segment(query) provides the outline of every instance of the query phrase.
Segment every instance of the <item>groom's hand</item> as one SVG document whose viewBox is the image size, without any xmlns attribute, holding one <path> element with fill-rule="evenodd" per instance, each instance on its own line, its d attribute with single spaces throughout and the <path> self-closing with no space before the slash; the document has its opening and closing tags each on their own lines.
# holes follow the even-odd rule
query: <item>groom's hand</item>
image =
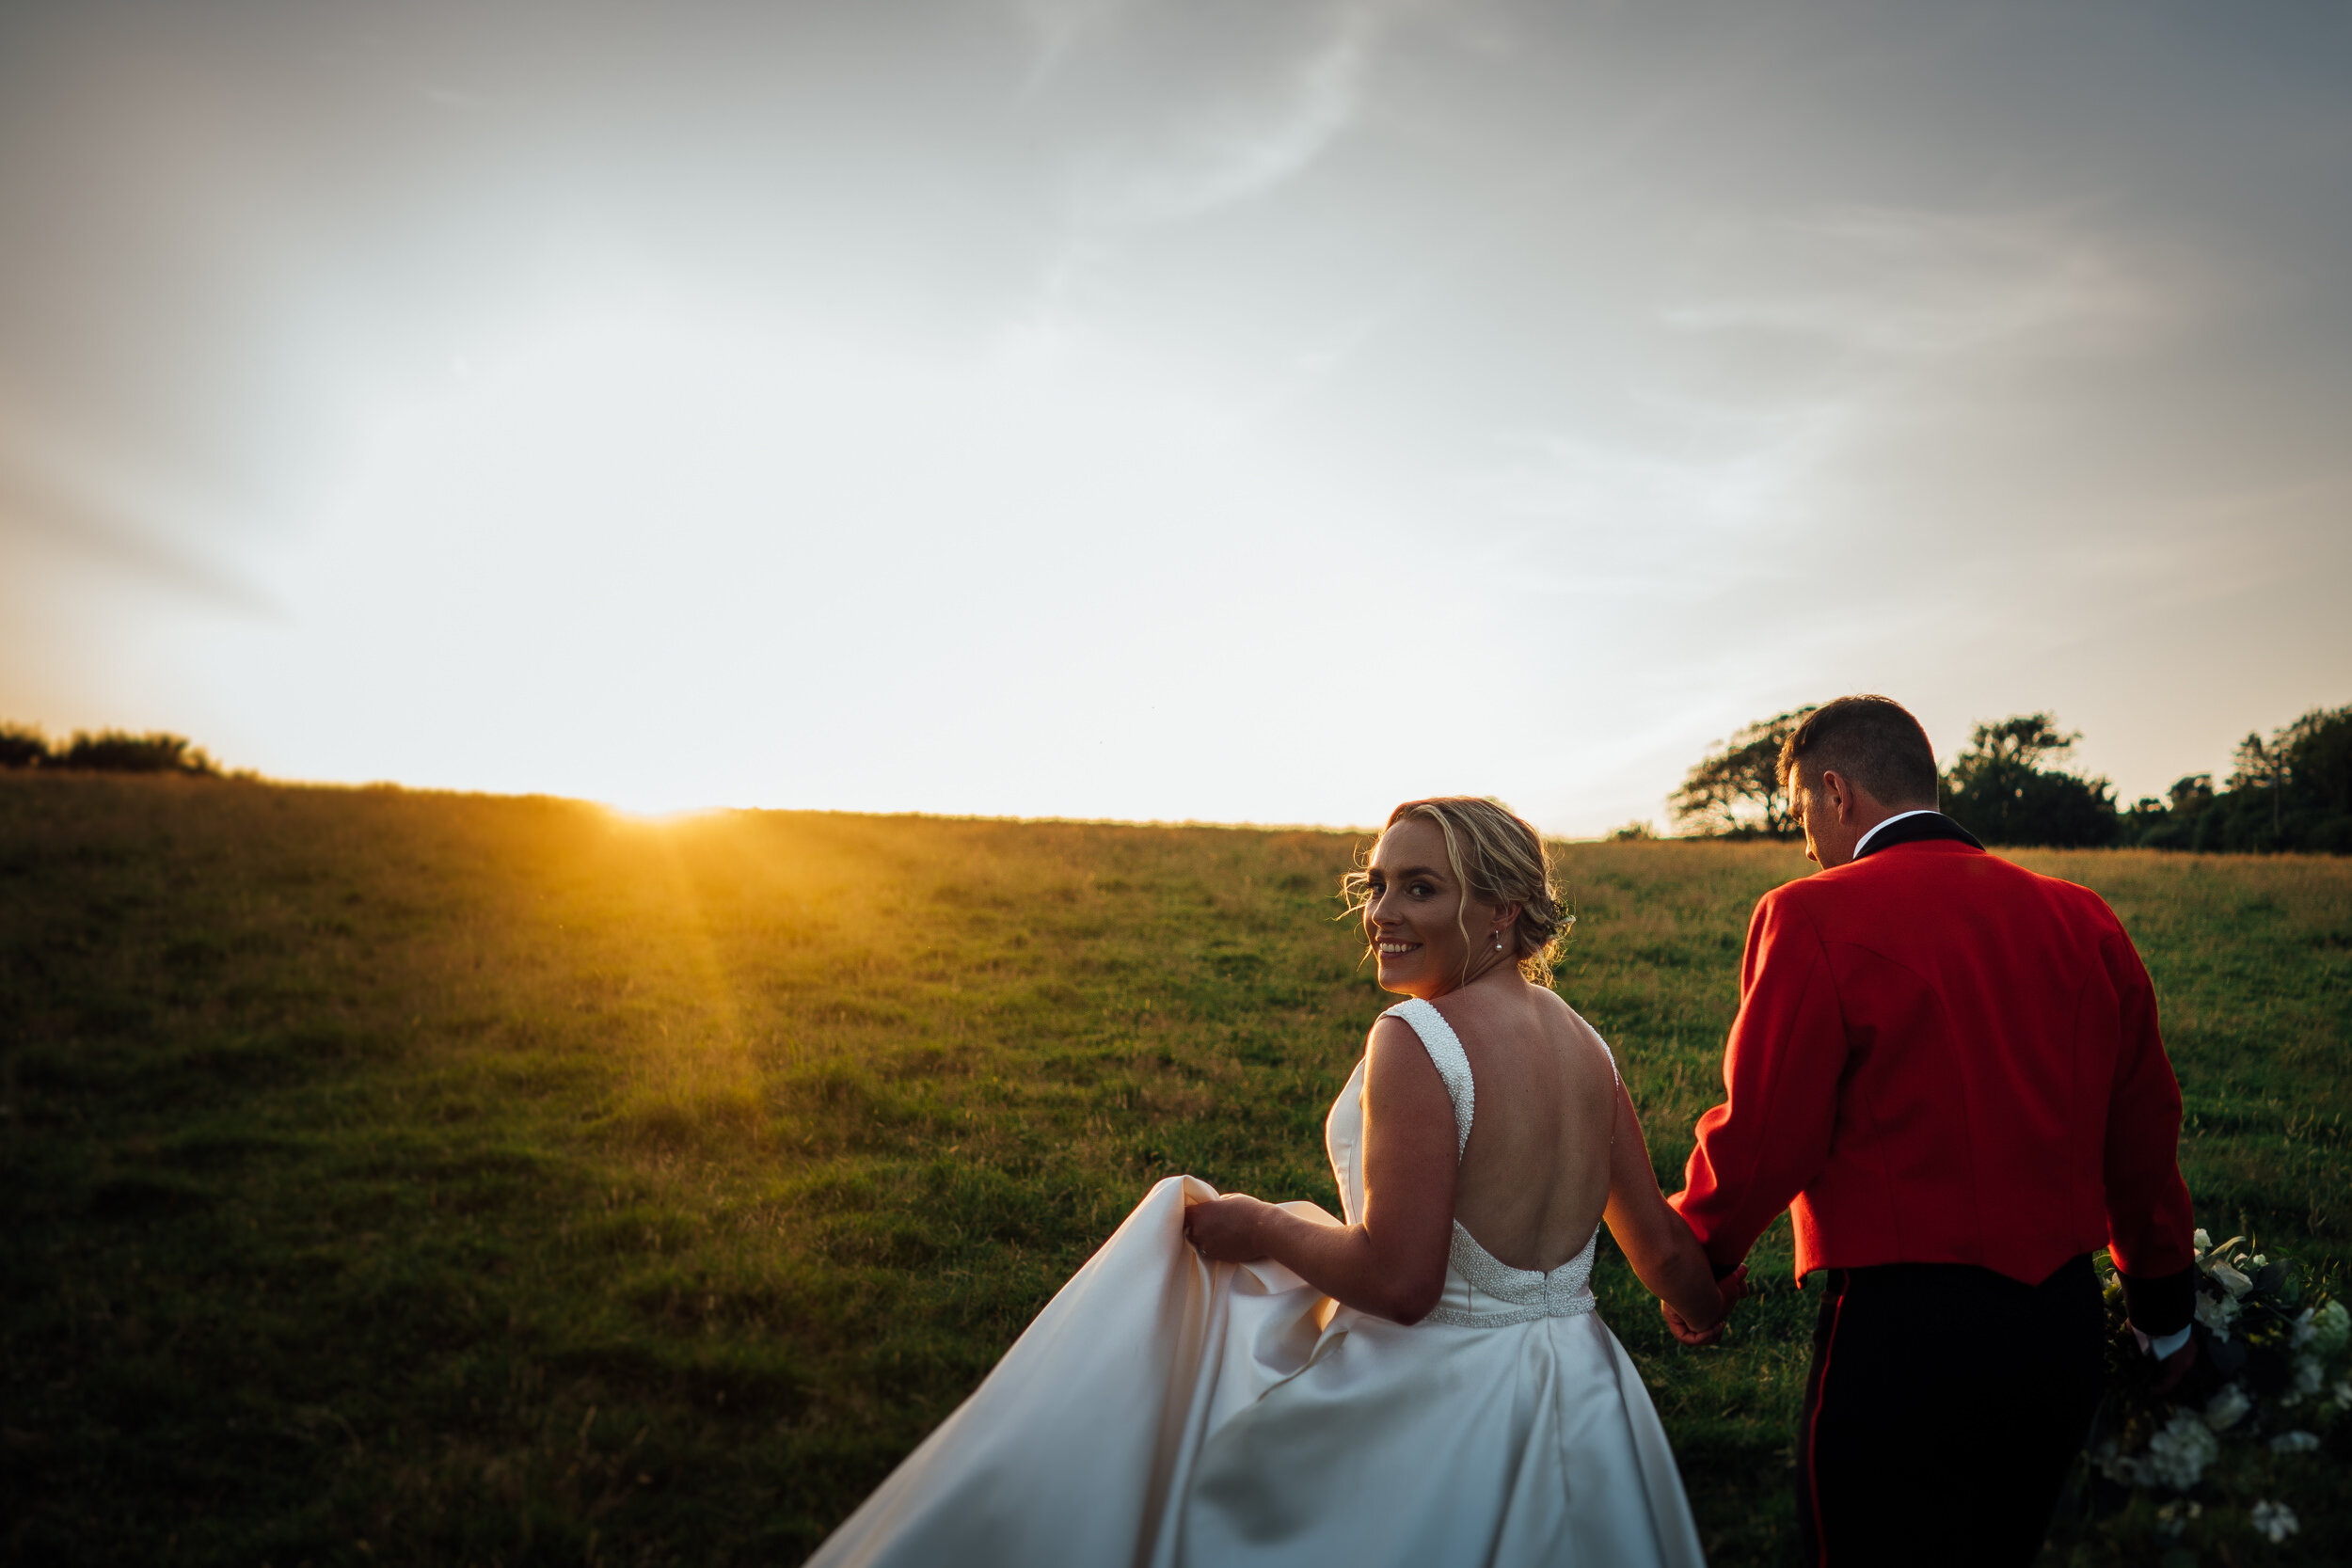
<svg viewBox="0 0 2352 1568">
<path fill-rule="evenodd" d="M 1743 1262 L 1717 1284 L 1723 1299 L 1723 1316 L 1705 1330 L 1694 1329 L 1688 1321 L 1670 1305 L 1661 1300 L 1661 1311 L 1671 1332 L 1678 1342 L 1689 1347 L 1702 1347 L 1715 1344 L 1723 1338 L 1732 1308 L 1747 1292 L 1747 1265 Z"/>
<path fill-rule="evenodd" d="M 2182 1383 L 2196 1365 L 2198 1354 L 2196 1337 L 2192 1336 L 2159 1364 L 2160 1370 L 2154 1391 L 2160 1395 L 2169 1394 Z"/>
</svg>

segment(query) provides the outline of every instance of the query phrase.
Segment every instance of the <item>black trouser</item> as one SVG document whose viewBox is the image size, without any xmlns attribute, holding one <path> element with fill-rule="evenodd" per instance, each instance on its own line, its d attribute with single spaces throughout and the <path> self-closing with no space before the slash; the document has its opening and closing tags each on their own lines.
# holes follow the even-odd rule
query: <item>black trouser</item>
<svg viewBox="0 0 2352 1568">
<path fill-rule="evenodd" d="M 1809 1565 L 1966 1563 L 1978 1568 L 2030 1563 L 2039 1550 L 2070 1464 L 2080 1450 L 2102 1390 L 2104 1315 L 2099 1286 L 2087 1255 L 2068 1262 L 2036 1287 L 1977 1267 L 1952 1264 L 1895 1264 L 1829 1272 L 1827 1294 L 1818 1323 L 1799 1441 L 1798 1506 L 1803 1560 Z"/>
</svg>

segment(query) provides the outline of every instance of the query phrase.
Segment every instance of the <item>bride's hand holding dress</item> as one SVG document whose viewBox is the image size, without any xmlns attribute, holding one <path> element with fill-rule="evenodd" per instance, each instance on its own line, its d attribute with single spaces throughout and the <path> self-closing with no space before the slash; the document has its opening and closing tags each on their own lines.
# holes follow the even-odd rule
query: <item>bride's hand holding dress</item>
<svg viewBox="0 0 2352 1568">
<path fill-rule="evenodd" d="M 1271 1258 L 1345 1307 L 1401 1323 L 1417 1323 L 1438 1305 L 1444 1288 L 1453 1223 L 1456 1168 L 1454 1118 L 1444 1086 L 1416 1036 L 1399 1021 L 1384 1018 L 1370 1035 L 1362 1077 L 1364 1203 L 1359 1223 L 1343 1227 L 1319 1224 L 1242 1194 L 1193 1203 L 1185 1214 L 1187 1238 L 1211 1261 L 1244 1263 Z"/>
<path fill-rule="evenodd" d="M 1208 1261 L 1239 1263 L 1278 1258 L 1347 1305 L 1402 1323 L 1415 1323 L 1434 1306 L 1442 1291 L 1454 1184 L 1441 1083 L 1414 1060 L 1419 1045 L 1383 1052 L 1376 1028 L 1366 1058 L 1365 1102 L 1368 1222 L 1359 1237 L 1313 1226 L 1293 1232 L 1301 1222 L 1279 1207 L 1239 1193 L 1200 1199 L 1185 1209 L 1186 1238 Z M 1611 1149 L 1610 1194 L 1603 1219 L 1638 1277 L 1658 1296 L 1671 1331 L 1684 1344 L 1699 1346 L 1720 1341 L 1732 1307 L 1745 1294 L 1746 1264 L 1718 1282 L 1686 1223 L 1663 1199 L 1630 1097 L 1619 1083 Z M 1374 1150 L 1391 1151 L 1397 1198 L 1377 1232 L 1370 1225 L 1371 1195 L 1381 1187 L 1382 1162 Z M 1405 1117 L 1383 1117 L 1375 1104 L 1413 1107 Z M 1376 1139 L 1371 1129 L 1393 1122 L 1390 1137 Z"/>
<path fill-rule="evenodd" d="M 1588 1280 L 1604 1213 L 1639 1275 L 1690 1323 L 1712 1329 L 1727 1306 L 1678 1216 L 1664 1206 L 1607 1045 L 1561 999 L 1517 972 L 1547 953 L 1562 920 L 1534 830 L 1488 801 L 1454 799 L 1401 806 L 1374 851 L 1364 913 L 1383 988 L 1410 998 L 1381 1016 L 1326 1122 L 1325 1139 L 1343 1212 L 1224 1196 L 1193 1176 L 1164 1178 L 1039 1316 L 985 1381 L 818 1550 L 813 1564 L 1134 1564 L 1137 1568 L 1594 1564 L 1696 1568 L 1704 1561 L 1672 1455 L 1638 1370 L 1597 1313 Z"/>
</svg>

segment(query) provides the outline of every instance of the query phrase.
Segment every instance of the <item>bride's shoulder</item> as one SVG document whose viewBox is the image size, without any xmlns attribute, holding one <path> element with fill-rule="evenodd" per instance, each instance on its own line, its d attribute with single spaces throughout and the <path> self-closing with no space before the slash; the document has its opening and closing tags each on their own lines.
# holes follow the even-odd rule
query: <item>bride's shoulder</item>
<svg viewBox="0 0 2352 1568">
<path fill-rule="evenodd" d="M 1581 1032 L 1591 1032 L 1593 1027 L 1570 1004 L 1556 991 L 1549 988 L 1531 984 L 1528 989 L 1534 994 L 1535 1005 L 1552 1021 L 1565 1023 Z"/>
<path fill-rule="evenodd" d="M 1597 1048 L 1609 1061 L 1614 1071 L 1614 1053 L 1596 1027 L 1563 998 L 1548 988 L 1530 987 L 1539 993 L 1536 1004 L 1549 1034 L 1557 1041 L 1573 1040 L 1586 1050 Z"/>
<path fill-rule="evenodd" d="M 1392 1009 L 1384 1011 L 1374 1020 L 1367 1032 L 1365 1060 L 1368 1065 L 1375 1057 L 1408 1051 L 1416 1054 L 1425 1054 L 1425 1044 L 1421 1031 L 1404 1013 Z"/>
</svg>

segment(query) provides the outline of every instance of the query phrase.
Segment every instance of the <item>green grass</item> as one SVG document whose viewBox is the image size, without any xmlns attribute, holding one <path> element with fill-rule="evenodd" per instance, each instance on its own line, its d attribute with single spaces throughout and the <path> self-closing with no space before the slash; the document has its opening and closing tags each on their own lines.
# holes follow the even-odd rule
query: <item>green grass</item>
<svg viewBox="0 0 2352 1568">
<path fill-rule="evenodd" d="M 5 1100 L 5 1542 L 13 1563 L 698 1563 L 794 1561 L 960 1398 L 1155 1177 L 1188 1169 L 1228 1187 L 1335 1204 L 1319 1124 L 1381 1006 L 1330 894 L 1360 838 L 1343 834 L 745 813 L 652 826 L 573 803 L 196 781 L 0 777 L 0 1100 Z M 2204 1218 L 2341 1275 L 2347 1247 L 2352 863 L 2112 853 L 2023 857 L 2097 888 L 2118 907 L 2155 974 L 2191 1114 L 2184 1158 Z M 1559 987 L 1615 1044 L 1670 1186 L 1715 1085 L 1748 906 L 1805 865 L 1785 846 L 1631 844 L 1563 847 L 1578 924 Z M 1769 1283 L 1724 1350 L 1680 1352 L 1619 1259 L 1599 1272 L 1604 1310 L 1652 1382 L 1717 1563 L 1784 1560 L 1789 1450 L 1812 1306 L 1788 1281 L 1785 1222 L 1756 1260 Z M 2345 1547 L 2340 1456 L 2280 1462 L 2307 1528 L 2296 1546 L 2228 1560 L 2322 1560 Z"/>
</svg>

